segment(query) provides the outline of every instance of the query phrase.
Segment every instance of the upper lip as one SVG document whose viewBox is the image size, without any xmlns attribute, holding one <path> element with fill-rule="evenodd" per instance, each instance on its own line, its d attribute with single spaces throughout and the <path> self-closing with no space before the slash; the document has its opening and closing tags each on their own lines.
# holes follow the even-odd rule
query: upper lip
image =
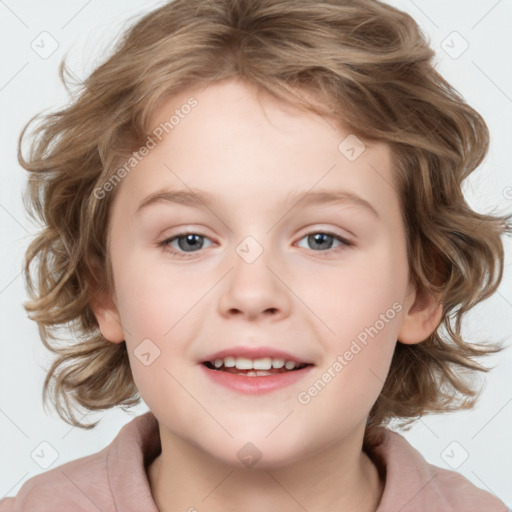
<svg viewBox="0 0 512 512">
<path fill-rule="evenodd" d="M 302 364 L 312 364 L 312 363 L 296 355 L 270 347 L 262 346 L 255 347 L 243 346 L 234 346 L 208 355 L 202 362 L 211 362 L 217 359 L 223 359 L 227 357 L 244 357 L 250 359 L 259 359 L 267 357 L 278 359 L 283 359 L 286 361 L 293 361 Z"/>
</svg>

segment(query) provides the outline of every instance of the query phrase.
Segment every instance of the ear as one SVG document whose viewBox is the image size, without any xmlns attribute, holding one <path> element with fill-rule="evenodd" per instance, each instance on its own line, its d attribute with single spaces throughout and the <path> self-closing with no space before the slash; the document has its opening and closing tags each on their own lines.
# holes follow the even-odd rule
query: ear
<svg viewBox="0 0 512 512">
<path fill-rule="evenodd" d="M 405 302 L 405 311 L 401 326 L 397 336 L 398 341 L 405 344 L 414 344 L 422 342 L 430 336 L 436 329 L 439 325 L 443 314 L 442 304 L 440 302 L 440 294 L 433 295 L 427 291 L 419 293 L 413 285 L 410 285 L 410 291 Z"/>
<path fill-rule="evenodd" d="M 91 306 L 102 334 L 105 338 L 113 343 L 120 343 L 124 341 L 125 337 L 117 307 L 112 297 L 104 295 L 100 297 L 96 296 L 91 299 Z"/>
</svg>

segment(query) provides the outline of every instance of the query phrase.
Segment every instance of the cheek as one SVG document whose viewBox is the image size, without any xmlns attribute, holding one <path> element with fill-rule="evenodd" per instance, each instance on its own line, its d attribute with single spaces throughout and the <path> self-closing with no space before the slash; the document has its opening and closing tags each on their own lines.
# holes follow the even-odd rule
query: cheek
<svg viewBox="0 0 512 512">
<path fill-rule="evenodd" d="M 396 342 L 402 316 L 407 277 L 407 268 L 400 256 L 395 254 L 390 247 L 371 255 L 360 264 L 331 275 L 329 291 L 323 298 L 323 308 L 317 296 L 316 308 L 323 313 L 322 319 L 331 331 L 328 336 L 324 336 L 324 346 L 327 357 L 322 364 L 322 369 L 337 377 L 331 379 L 338 393 L 343 393 L 348 389 L 352 390 L 348 398 L 357 407 L 358 401 L 371 405 L 376 398 L 386 378 Z"/>
<path fill-rule="evenodd" d="M 194 307 L 198 305 L 211 285 L 205 284 L 205 278 L 195 273 L 179 271 L 175 267 L 171 270 L 164 260 L 148 264 L 144 251 L 131 250 L 126 257 L 118 258 L 116 262 L 115 282 L 118 301 L 118 307 L 134 377 L 140 390 L 145 384 L 156 386 L 156 374 L 166 380 L 165 370 L 176 372 L 175 362 L 186 352 L 187 343 L 194 331 L 190 323 L 195 316 Z M 152 361 L 148 366 L 144 365 L 141 361 L 145 362 Z"/>
<path fill-rule="evenodd" d="M 140 395 L 151 410 L 157 411 L 164 404 L 166 410 L 172 417 L 183 413 L 179 409 L 179 401 L 169 399 L 178 396 L 183 392 L 177 382 L 183 382 L 183 375 L 187 370 L 184 365 L 176 365 L 175 362 L 183 359 L 186 349 L 187 338 L 184 333 L 187 324 L 186 313 L 191 307 L 191 301 L 186 297 L 190 294 L 182 284 L 171 279 L 163 280 L 160 269 L 138 266 L 135 257 L 125 268 L 127 277 L 119 285 L 119 309 L 125 333 L 125 337 L 133 378 Z M 161 392 L 165 387 L 166 393 Z"/>
<path fill-rule="evenodd" d="M 133 251 L 130 255 L 120 261 L 117 268 L 116 283 L 119 311 L 126 329 L 133 338 L 145 337 L 158 339 L 162 339 L 165 335 L 186 313 L 204 292 L 199 286 L 199 278 L 191 274 L 186 278 L 180 270 L 166 265 L 163 256 L 160 261 L 149 262 L 143 251 Z"/>
<path fill-rule="evenodd" d="M 395 252 L 389 243 L 376 245 L 372 250 L 347 259 L 347 263 L 335 268 L 330 268 L 321 273 L 316 273 L 314 280 L 305 281 L 301 286 L 301 292 L 306 297 L 311 308 L 325 323 L 330 329 L 330 339 L 339 338 L 341 343 L 348 337 L 355 337 L 366 328 L 376 323 L 382 328 L 382 323 L 378 322 L 382 315 L 386 315 L 386 326 L 398 323 L 397 309 L 399 310 L 403 301 L 407 283 L 407 265 L 401 254 Z"/>
<path fill-rule="evenodd" d="M 318 411 L 317 416 L 325 415 L 325 425 L 330 424 L 329 431 L 335 437 L 341 428 L 349 429 L 366 417 L 379 395 L 388 373 L 396 341 L 400 311 L 400 302 L 390 303 L 375 300 L 370 304 L 368 300 L 358 304 L 363 308 L 358 310 L 354 303 L 344 317 L 336 323 L 337 336 L 331 336 L 329 344 L 325 351 L 326 356 L 313 380 L 303 390 L 303 394 L 298 397 L 301 404 L 310 404 L 305 409 Z"/>
</svg>

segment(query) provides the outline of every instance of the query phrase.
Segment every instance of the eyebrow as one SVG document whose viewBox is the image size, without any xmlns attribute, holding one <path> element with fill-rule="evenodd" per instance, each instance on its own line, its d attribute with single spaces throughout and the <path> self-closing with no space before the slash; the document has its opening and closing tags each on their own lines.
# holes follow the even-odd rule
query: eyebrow
<svg viewBox="0 0 512 512">
<path fill-rule="evenodd" d="M 379 213 L 370 203 L 361 197 L 351 192 L 326 190 L 327 191 L 301 191 L 294 193 L 290 193 L 287 197 L 285 204 L 292 207 L 297 206 L 305 207 L 314 205 L 325 204 L 330 204 L 351 203 L 356 205 L 362 207 L 380 220 Z M 179 204 L 191 207 L 212 209 L 220 202 L 210 194 L 204 191 L 198 190 L 176 190 L 164 189 L 150 194 L 141 201 L 136 211 L 136 214 L 152 205 L 160 203 L 172 203 Z"/>
</svg>

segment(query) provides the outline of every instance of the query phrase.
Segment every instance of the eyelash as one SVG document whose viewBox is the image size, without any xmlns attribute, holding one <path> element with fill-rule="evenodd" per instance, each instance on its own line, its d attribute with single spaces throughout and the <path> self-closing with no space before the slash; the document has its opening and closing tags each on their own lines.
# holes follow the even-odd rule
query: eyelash
<svg viewBox="0 0 512 512">
<path fill-rule="evenodd" d="M 169 249 L 171 242 L 179 238 L 188 236 L 189 235 L 197 235 L 201 237 L 210 238 L 198 232 L 191 231 L 187 231 L 169 237 L 158 243 L 158 246 L 163 248 L 172 255 L 185 259 L 192 257 L 200 251 L 185 253 Z M 334 237 L 334 238 L 342 243 L 342 245 L 336 248 L 322 251 L 314 251 L 312 252 L 327 253 L 338 253 L 354 245 L 355 244 L 331 231 L 318 230 L 320 231 L 313 231 L 305 234 L 301 239 L 314 234 L 322 234 Z"/>
</svg>

